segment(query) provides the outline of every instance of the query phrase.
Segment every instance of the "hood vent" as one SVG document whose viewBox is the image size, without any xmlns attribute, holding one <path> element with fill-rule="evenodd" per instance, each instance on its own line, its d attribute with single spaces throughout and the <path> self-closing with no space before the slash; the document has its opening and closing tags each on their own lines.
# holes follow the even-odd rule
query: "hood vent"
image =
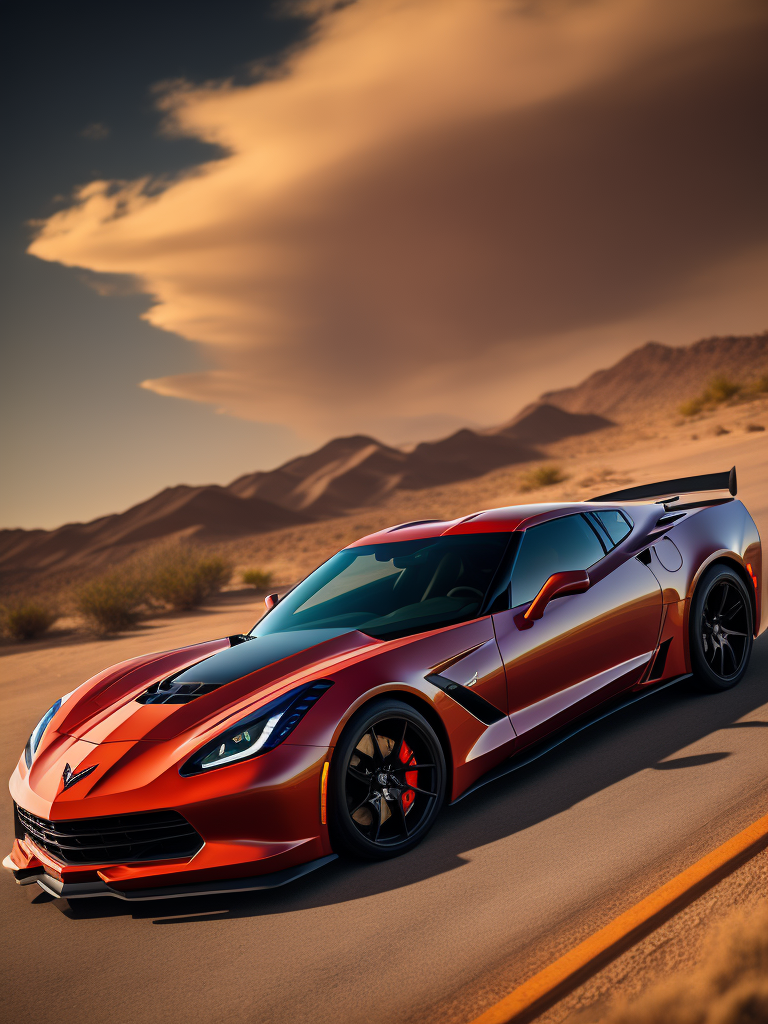
<svg viewBox="0 0 768 1024">
<path fill-rule="evenodd" d="M 171 678 L 153 684 L 137 698 L 137 703 L 148 704 L 185 704 L 201 696 L 217 689 L 224 684 L 212 682 L 181 682 Z"/>
<path fill-rule="evenodd" d="M 444 520 L 436 519 L 424 519 L 420 520 L 410 521 L 394 526 L 385 532 L 389 533 L 395 532 L 397 531 L 407 529 L 421 525 L 444 522 Z"/>
</svg>

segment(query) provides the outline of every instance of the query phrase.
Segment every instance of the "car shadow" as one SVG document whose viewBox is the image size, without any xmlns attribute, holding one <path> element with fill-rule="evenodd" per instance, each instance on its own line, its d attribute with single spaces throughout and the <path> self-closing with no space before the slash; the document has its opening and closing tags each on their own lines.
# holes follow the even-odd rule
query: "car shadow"
<svg viewBox="0 0 768 1024">
<path fill-rule="evenodd" d="M 110 897 L 55 903 L 57 910 L 72 920 L 127 916 L 166 925 L 290 913 L 358 900 L 419 883 L 431 877 L 461 869 L 470 860 L 463 854 L 537 825 L 597 793 L 645 769 L 682 770 L 719 761 L 731 755 L 727 750 L 666 760 L 680 750 L 720 729 L 768 727 L 768 721 L 738 721 L 767 701 L 768 637 L 756 644 L 749 673 L 735 689 L 719 694 L 700 694 L 685 682 L 654 694 L 592 726 L 539 759 L 490 784 L 455 806 L 445 809 L 425 841 L 409 854 L 382 862 L 368 864 L 341 859 L 285 887 L 271 890 L 163 900 L 132 904 Z"/>
<path fill-rule="evenodd" d="M 649 766 L 654 770 L 671 770 L 698 766 L 716 762 L 731 756 L 731 753 L 727 751 L 722 751 L 696 755 L 688 756 L 665 761 L 655 765 Z"/>
</svg>

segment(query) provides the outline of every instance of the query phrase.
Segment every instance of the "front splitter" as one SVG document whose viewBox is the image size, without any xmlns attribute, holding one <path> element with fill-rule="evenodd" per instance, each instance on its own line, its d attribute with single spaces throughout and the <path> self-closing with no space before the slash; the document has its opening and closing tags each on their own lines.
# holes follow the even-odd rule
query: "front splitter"
<svg viewBox="0 0 768 1024">
<path fill-rule="evenodd" d="M 49 875 L 42 870 L 34 872 L 14 869 L 8 862 L 10 858 L 6 857 L 2 865 L 12 870 L 18 884 L 24 885 L 36 883 L 47 893 L 54 897 L 67 899 L 110 896 L 128 901 L 142 901 L 175 898 L 200 895 L 215 895 L 233 892 L 256 891 L 282 886 L 298 879 L 337 859 L 338 854 L 331 854 L 300 865 L 269 874 L 248 878 L 217 881 L 212 882 L 125 891 L 118 890 L 101 881 L 78 883 L 66 883 Z"/>
</svg>

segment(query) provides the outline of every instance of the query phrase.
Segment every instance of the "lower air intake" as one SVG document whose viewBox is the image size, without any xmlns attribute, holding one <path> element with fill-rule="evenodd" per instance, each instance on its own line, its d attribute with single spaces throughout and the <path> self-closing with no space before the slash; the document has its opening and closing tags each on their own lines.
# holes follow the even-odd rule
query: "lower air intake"
<svg viewBox="0 0 768 1024">
<path fill-rule="evenodd" d="M 16 837 L 22 839 L 26 837 L 58 861 L 66 865 L 109 864 L 170 859 L 194 856 L 203 846 L 203 838 L 178 812 L 170 810 L 52 822 L 37 816 L 15 805 Z"/>
</svg>

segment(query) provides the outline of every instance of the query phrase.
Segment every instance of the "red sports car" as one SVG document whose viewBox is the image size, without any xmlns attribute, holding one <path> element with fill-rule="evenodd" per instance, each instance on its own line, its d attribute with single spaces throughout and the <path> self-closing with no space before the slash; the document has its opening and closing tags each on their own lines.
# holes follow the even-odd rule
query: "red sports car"
<svg viewBox="0 0 768 1024">
<path fill-rule="evenodd" d="M 105 670 L 56 702 L 35 726 L 11 779 L 17 839 L 5 864 L 22 884 L 35 882 L 52 895 L 66 897 L 110 895 L 130 900 L 270 887 L 295 879 L 343 853 L 372 860 L 402 854 L 423 839 L 443 806 L 539 755 L 597 718 L 687 676 L 711 692 L 733 687 L 745 674 L 766 598 L 759 531 L 736 494 L 735 470 L 728 473 L 663 482 L 604 495 L 585 503 L 518 506 L 482 511 L 453 521 L 417 520 L 369 535 L 340 551 L 279 600 L 267 598 L 268 612 L 249 633 L 134 659 Z M 723 488 L 731 495 L 705 498 L 704 492 Z"/>
</svg>

